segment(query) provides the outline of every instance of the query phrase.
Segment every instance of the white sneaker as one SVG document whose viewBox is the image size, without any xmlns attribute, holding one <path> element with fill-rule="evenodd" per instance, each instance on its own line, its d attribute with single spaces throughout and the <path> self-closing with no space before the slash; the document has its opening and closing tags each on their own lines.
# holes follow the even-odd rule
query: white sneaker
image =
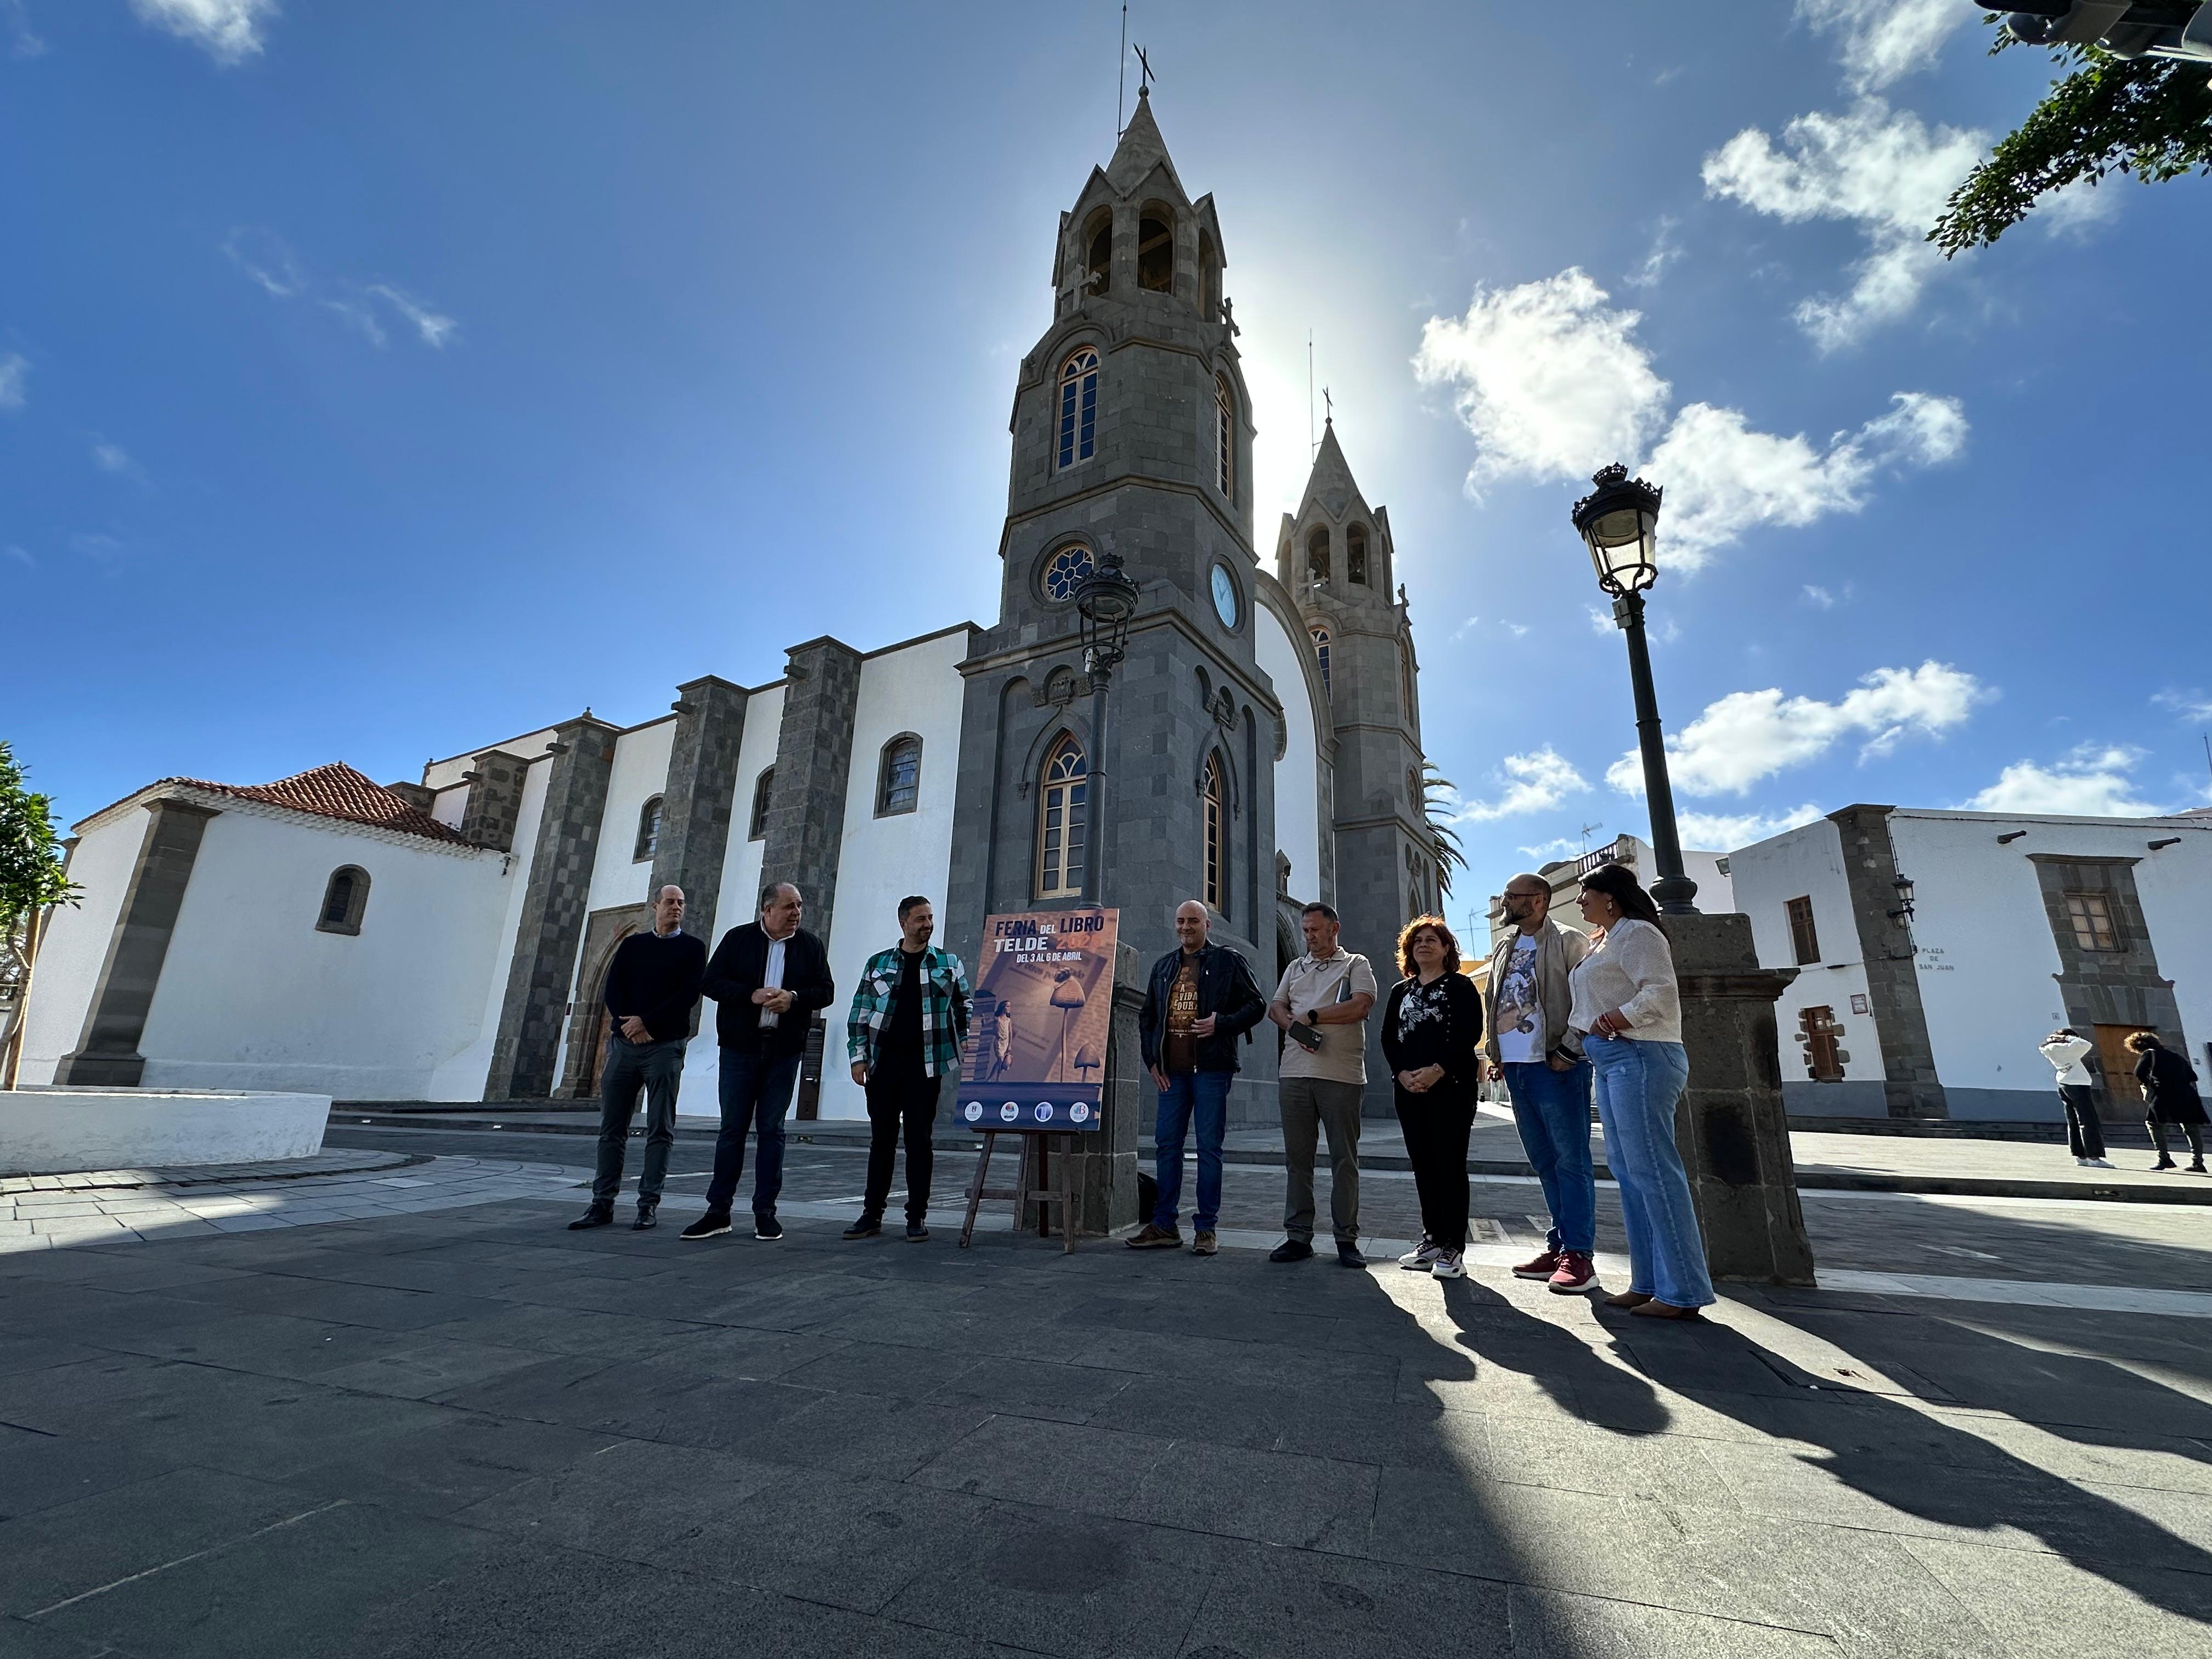
<svg viewBox="0 0 2212 1659">
<path fill-rule="evenodd" d="M 1460 1279 L 1465 1276 L 1462 1253 L 1438 1251 L 1430 1269 L 1431 1276 L 1439 1279 Z"/>
<path fill-rule="evenodd" d="M 1400 1256 L 1397 1261 L 1401 1267 L 1408 1271 L 1426 1272 L 1442 1253 L 1439 1248 L 1425 1237 L 1413 1250 Z"/>
<path fill-rule="evenodd" d="M 2078 1167 L 2093 1167 L 2095 1161 L 2085 1157 L 2077 1157 L 2074 1159 Z"/>
<path fill-rule="evenodd" d="M 2084 1167 L 2111 1169 L 2115 1167 L 2108 1159 L 2102 1158 L 2097 1158 L 2081 1160 Z"/>
</svg>

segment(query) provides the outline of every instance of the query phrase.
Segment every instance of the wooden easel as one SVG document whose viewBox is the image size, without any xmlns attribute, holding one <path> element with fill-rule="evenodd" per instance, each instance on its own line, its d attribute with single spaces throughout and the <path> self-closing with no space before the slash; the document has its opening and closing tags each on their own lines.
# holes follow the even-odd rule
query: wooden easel
<svg viewBox="0 0 2212 1659">
<path fill-rule="evenodd" d="M 1019 1159 L 1014 1188 L 992 1188 L 988 1183 L 991 1161 L 1001 1131 L 984 1130 L 976 1171 L 969 1183 L 964 1223 L 958 1239 L 959 1248 L 969 1248 L 981 1202 L 985 1200 L 1012 1200 L 1018 1206 L 1028 1201 L 1038 1204 L 1038 1236 L 1050 1237 L 1048 1205 L 1060 1205 L 1063 1253 L 1073 1253 L 1076 1246 L 1075 1167 L 1070 1148 L 1060 1148 L 1058 1188 L 1042 1185 L 1047 1172 L 1048 1139 L 1074 1139 L 1031 1132 L 1008 1132 L 1019 1144 Z"/>
</svg>

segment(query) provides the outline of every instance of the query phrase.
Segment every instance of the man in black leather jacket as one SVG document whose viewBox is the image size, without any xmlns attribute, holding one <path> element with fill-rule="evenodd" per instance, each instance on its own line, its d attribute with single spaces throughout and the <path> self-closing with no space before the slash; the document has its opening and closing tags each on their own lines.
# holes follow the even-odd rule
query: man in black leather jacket
<svg viewBox="0 0 2212 1659">
<path fill-rule="evenodd" d="M 1143 1057 L 1159 1090 L 1155 1134 L 1158 1200 L 1153 1215 L 1127 1244 L 1133 1249 L 1178 1248 L 1182 1242 L 1177 1225 L 1185 1140 L 1195 1118 L 1199 1164 L 1194 1219 L 1194 1254 L 1213 1255 L 1222 1187 L 1222 1158 L 1229 1088 L 1238 1070 L 1236 1042 L 1263 1017 L 1266 1005 L 1246 959 L 1234 950 L 1208 943 L 1210 915 L 1204 903 L 1192 899 L 1178 907 L 1174 921 L 1180 945 L 1154 963 L 1139 1023 Z"/>
</svg>

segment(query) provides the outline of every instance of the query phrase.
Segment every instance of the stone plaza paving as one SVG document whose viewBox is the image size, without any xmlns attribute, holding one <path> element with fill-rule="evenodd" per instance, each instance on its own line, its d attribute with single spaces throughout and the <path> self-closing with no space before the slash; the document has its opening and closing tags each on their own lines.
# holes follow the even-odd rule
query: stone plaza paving
<svg viewBox="0 0 2212 1659">
<path fill-rule="evenodd" d="M 1512 1279 L 1496 1264 L 1448 1285 L 1394 1268 L 1276 1267 L 1253 1249 L 1141 1256 L 1097 1242 L 1072 1255 L 998 1226 L 974 1247 L 841 1243 L 832 1196 L 858 1163 L 826 1158 L 779 1243 L 563 1230 L 580 1199 L 575 1167 L 419 1156 L 399 1168 L 262 1182 L 245 1231 L 143 1229 L 146 1243 L 68 1238 L 0 1252 L 0 1655 L 1176 1655 L 1210 1659 L 1288 1655 L 2203 1655 L 2212 1644 L 2212 1328 L 2193 1306 L 2210 1237 L 2160 1233 L 2167 1312 L 1998 1299 L 2015 1273 L 1901 1294 L 1734 1290 L 1703 1329 L 1638 1321 Z M 335 1200 L 319 1188 L 413 1181 Z M 1501 1222 L 1485 1258 L 1527 1243 Z M 382 1207 L 352 1218 L 313 1214 L 339 1201 Z"/>
</svg>

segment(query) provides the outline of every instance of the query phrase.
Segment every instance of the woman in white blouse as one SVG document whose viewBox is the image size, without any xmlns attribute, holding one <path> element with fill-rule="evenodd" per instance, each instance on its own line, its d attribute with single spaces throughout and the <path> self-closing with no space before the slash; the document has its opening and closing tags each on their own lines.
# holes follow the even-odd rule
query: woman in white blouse
<svg viewBox="0 0 2212 1659">
<path fill-rule="evenodd" d="M 1595 946 L 1571 974 L 1571 1025 L 1583 1036 L 1583 1049 L 1595 1067 L 1595 1094 L 1603 1130 L 1607 1163 L 1620 1188 L 1631 1261 L 1630 1287 L 1605 1299 L 1643 1316 L 1689 1320 L 1715 1300 L 1690 1187 L 1674 1139 L 1675 1111 L 1687 1082 L 1688 1066 L 1681 1039 L 1680 996 L 1668 940 L 1654 902 L 1625 866 L 1607 863 L 1584 875 L 1577 905 L 1594 932 Z"/>
</svg>

